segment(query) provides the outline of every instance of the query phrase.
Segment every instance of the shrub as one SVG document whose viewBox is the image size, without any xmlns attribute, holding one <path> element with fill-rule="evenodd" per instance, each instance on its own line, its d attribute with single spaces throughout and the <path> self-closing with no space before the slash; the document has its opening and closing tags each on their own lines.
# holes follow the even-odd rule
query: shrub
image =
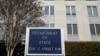
<svg viewBox="0 0 100 56">
<path fill-rule="evenodd" d="M 100 56 L 100 42 L 66 42 L 65 44 L 66 56 Z"/>
<path fill-rule="evenodd" d="M 65 51 L 66 55 L 67 56 L 100 56 L 100 42 L 65 42 L 65 49 L 66 53 Z M 19 43 L 15 49 L 13 56 L 24 56 L 24 50 L 25 46 L 20 44 Z M 0 43 L 0 56 L 6 56 L 7 52 L 6 54 L 6 51 L 4 43 Z"/>
</svg>

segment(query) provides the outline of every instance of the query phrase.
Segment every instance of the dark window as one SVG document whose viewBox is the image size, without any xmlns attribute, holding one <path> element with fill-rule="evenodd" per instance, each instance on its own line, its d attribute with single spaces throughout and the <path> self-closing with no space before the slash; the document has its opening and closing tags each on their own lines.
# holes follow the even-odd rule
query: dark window
<svg viewBox="0 0 100 56">
<path fill-rule="evenodd" d="M 100 35 L 100 24 L 90 24 L 90 30 L 92 35 Z"/>
<path fill-rule="evenodd" d="M 50 15 L 48 16 L 53 15 L 54 15 L 54 6 L 45 6 L 45 15 Z"/>
<path fill-rule="evenodd" d="M 50 15 L 54 15 L 54 6 L 50 6 Z"/>
<path fill-rule="evenodd" d="M 89 17 L 94 16 L 98 16 L 97 7 L 95 6 L 87 6 L 88 14 Z"/>
<path fill-rule="evenodd" d="M 75 6 L 66 6 L 66 15 L 69 16 L 76 16 L 76 13 Z"/>
<path fill-rule="evenodd" d="M 45 6 L 45 15 L 49 15 L 49 6 Z"/>
<path fill-rule="evenodd" d="M 95 31 L 94 24 L 90 24 L 90 28 L 91 34 L 95 34 Z"/>
<path fill-rule="evenodd" d="M 77 25 L 75 24 L 73 24 L 73 34 L 78 34 L 77 30 L 78 32 L 77 28 Z"/>
<path fill-rule="evenodd" d="M 96 24 L 96 30 L 98 35 L 100 35 L 100 24 Z"/>
<path fill-rule="evenodd" d="M 67 24 L 67 28 L 68 34 L 72 34 L 72 31 L 71 24 Z"/>
<path fill-rule="evenodd" d="M 77 25 L 78 24 L 67 24 L 67 28 L 68 34 L 73 34 L 71 35 L 75 34 L 78 34 Z"/>
</svg>

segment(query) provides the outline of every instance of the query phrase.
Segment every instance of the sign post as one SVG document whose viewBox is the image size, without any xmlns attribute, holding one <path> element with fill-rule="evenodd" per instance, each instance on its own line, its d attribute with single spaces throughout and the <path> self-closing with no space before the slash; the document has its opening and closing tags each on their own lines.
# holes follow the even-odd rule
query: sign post
<svg viewBox="0 0 100 56">
<path fill-rule="evenodd" d="M 55 56 L 53 55 L 58 56 L 64 56 L 65 55 L 64 44 L 63 36 L 62 33 L 63 35 L 62 29 L 58 28 L 40 28 L 28 27 L 26 31 L 26 37 L 25 52 L 25 56 L 40 56 L 38 55 L 43 56 Z"/>
</svg>

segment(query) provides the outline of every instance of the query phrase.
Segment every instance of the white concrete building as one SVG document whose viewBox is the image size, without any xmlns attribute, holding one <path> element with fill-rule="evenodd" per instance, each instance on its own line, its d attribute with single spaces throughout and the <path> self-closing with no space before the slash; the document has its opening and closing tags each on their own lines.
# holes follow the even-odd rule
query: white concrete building
<svg viewBox="0 0 100 56">
<path fill-rule="evenodd" d="M 43 1 L 44 5 L 44 9 L 45 13 L 44 11 L 45 15 L 44 18 L 43 18 L 46 24 L 45 27 L 59 27 L 63 29 L 64 31 L 64 35 L 63 33 L 65 41 L 100 41 L 100 0 L 45 0 Z M 0 40 L 4 39 L 2 37 L 3 32 L 1 31 L 3 31 L 2 24 L 0 24 Z M 2 22 L 1 20 L 0 22 Z"/>
<path fill-rule="evenodd" d="M 46 23 L 46 28 L 47 26 L 52 27 L 61 27 L 64 31 L 64 37 L 65 41 L 100 41 L 100 0 L 44 0 L 45 15 L 44 18 L 45 16 L 44 20 Z"/>
</svg>

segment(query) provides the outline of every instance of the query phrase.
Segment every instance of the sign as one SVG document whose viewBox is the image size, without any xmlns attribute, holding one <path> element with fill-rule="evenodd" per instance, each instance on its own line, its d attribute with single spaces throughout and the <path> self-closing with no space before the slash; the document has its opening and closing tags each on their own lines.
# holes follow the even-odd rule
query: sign
<svg viewBox="0 0 100 56">
<path fill-rule="evenodd" d="M 64 54 L 64 51 L 63 48 L 64 50 L 63 45 L 64 43 L 62 39 L 62 30 L 58 28 L 51 28 L 53 29 L 47 28 L 27 28 L 26 37 L 26 42 L 25 51 L 25 55 L 60 55 Z"/>
</svg>

